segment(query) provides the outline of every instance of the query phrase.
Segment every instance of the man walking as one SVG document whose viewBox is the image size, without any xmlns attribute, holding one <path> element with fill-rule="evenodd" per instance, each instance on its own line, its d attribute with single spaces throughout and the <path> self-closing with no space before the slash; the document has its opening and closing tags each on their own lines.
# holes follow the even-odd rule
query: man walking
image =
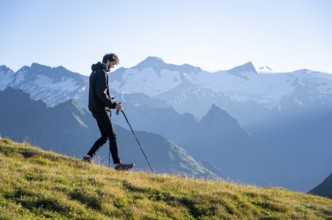
<svg viewBox="0 0 332 220">
<path fill-rule="evenodd" d="M 99 62 L 91 66 L 92 72 L 89 79 L 89 109 L 96 120 L 101 134 L 101 136 L 93 145 L 87 154 L 88 155 L 83 157 L 83 161 L 91 163 L 93 157 L 96 153 L 108 140 L 110 149 L 115 167 L 116 170 L 128 170 L 134 167 L 133 163 L 127 164 L 123 163 L 120 161 L 117 142 L 117 138 L 111 118 L 111 109 L 115 109 L 119 111 L 125 110 L 124 108 L 120 103 L 116 103 L 110 94 L 108 83 L 108 77 L 107 73 L 116 65 L 119 63 L 119 58 L 113 53 L 109 53 L 111 54 L 106 54 L 103 58 L 102 63 Z"/>
</svg>

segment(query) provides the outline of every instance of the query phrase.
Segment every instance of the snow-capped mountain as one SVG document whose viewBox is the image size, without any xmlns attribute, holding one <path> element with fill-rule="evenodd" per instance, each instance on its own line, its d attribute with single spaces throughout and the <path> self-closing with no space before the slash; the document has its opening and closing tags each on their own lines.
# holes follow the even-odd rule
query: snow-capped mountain
<svg viewBox="0 0 332 220">
<path fill-rule="evenodd" d="M 248 77 L 249 75 L 253 75 L 257 74 L 256 70 L 252 62 L 249 62 L 240 66 L 235 67 L 229 70 L 228 69 L 228 73 L 232 74 L 246 80 L 250 79 Z"/>
<path fill-rule="evenodd" d="M 134 68 L 140 71 L 147 68 L 151 68 L 160 73 L 163 70 L 177 71 L 181 72 L 192 73 L 201 71 L 201 68 L 192 66 L 187 64 L 179 65 L 169 64 L 164 62 L 161 58 L 157 57 L 153 57 L 151 56 L 149 57 L 148 57 L 143 61 L 136 65 Z"/>
<path fill-rule="evenodd" d="M 155 97 L 161 94 L 169 91 L 179 85 L 185 80 L 189 77 L 194 77 L 198 73 L 202 71 L 200 68 L 192 66 L 186 64 L 178 66 L 171 64 L 166 64 L 161 58 L 155 57 L 149 57 L 132 68 L 126 69 L 123 68 L 118 70 L 111 74 L 110 78 L 113 88 L 118 90 L 125 94 L 142 93 L 150 97 Z"/>
<path fill-rule="evenodd" d="M 257 73 L 266 74 L 270 74 L 275 72 L 269 67 L 267 66 L 263 66 L 257 69 Z"/>
<path fill-rule="evenodd" d="M 190 112 L 197 118 L 202 118 L 214 104 L 224 109 L 239 121 L 243 125 L 249 124 L 263 116 L 272 109 L 280 112 L 292 108 L 303 108 L 314 105 L 332 107 L 332 74 L 311 71 L 305 69 L 287 73 L 259 74 L 251 62 L 233 68 L 227 71 L 220 71 L 212 73 L 205 71 L 200 68 L 186 64 L 182 65 L 167 64 L 159 57 L 149 57 L 132 68 L 120 68 L 110 74 L 110 83 L 114 96 L 121 98 L 126 97 L 130 100 L 132 96 L 140 96 L 149 104 L 150 100 L 159 100 L 180 113 Z M 31 67 L 25 66 L 15 73 L 5 66 L 0 66 L 0 90 L 10 87 L 21 89 L 29 94 L 35 99 L 41 99 L 49 106 L 53 106 L 62 102 L 73 99 L 87 108 L 87 97 L 88 77 L 70 71 L 62 67 L 53 68 L 33 63 Z"/>
<path fill-rule="evenodd" d="M 248 124 L 263 115 L 256 113 L 265 110 L 277 109 L 280 111 L 287 109 L 290 102 L 300 108 L 313 104 L 318 104 L 326 106 L 332 106 L 332 101 L 330 98 L 332 94 L 332 74 L 328 74 L 306 70 L 300 70 L 288 73 L 262 74 L 258 74 L 252 63 L 250 62 L 227 71 L 222 71 L 211 73 L 194 66 L 186 65 L 178 66 L 164 63 L 160 58 L 150 57 L 138 65 L 127 69 L 122 68 L 112 73 L 110 78 L 113 88 L 126 94 L 132 94 L 141 93 L 149 97 L 154 98 L 162 99 L 180 113 L 190 112 L 198 118 L 203 117 L 207 112 L 213 103 L 224 109 L 239 120 L 243 125 Z"/>
<path fill-rule="evenodd" d="M 15 73 L 4 66 L 0 66 L 0 91 L 2 91 L 9 87 L 20 89 L 31 95 L 32 98 L 36 100 L 43 100 L 49 106 L 53 106 L 71 99 L 75 100 L 86 106 L 87 101 L 86 97 L 87 89 L 88 77 L 70 71 L 61 66 L 53 68 L 39 64 L 33 63 L 30 67 L 26 66 L 23 67 Z"/>
<path fill-rule="evenodd" d="M 3 65 L 4 66 L 0 66 L 0 91 L 4 90 L 12 81 L 14 77 L 14 72 L 10 69 L 7 67 Z"/>
</svg>

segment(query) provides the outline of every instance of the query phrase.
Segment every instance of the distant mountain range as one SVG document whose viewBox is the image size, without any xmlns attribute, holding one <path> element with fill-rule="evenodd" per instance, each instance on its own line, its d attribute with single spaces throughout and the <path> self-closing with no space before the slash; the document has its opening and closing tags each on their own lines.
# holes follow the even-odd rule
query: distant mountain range
<svg viewBox="0 0 332 220">
<path fill-rule="evenodd" d="M 170 106 L 180 113 L 191 113 L 197 118 L 202 118 L 208 111 L 213 104 L 220 107 L 225 110 L 239 121 L 244 126 L 248 126 L 262 120 L 262 117 L 277 113 L 282 114 L 290 109 L 296 110 L 300 109 L 322 107 L 330 108 L 332 104 L 331 96 L 332 92 L 332 74 L 326 74 L 305 69 L 287 73 L 263 74 L 258 74 L 253 64 L 249 62 L 241 66 L 235 67 L 227 71 L 220 71 L 213 73 L 208 72 L 196 67 L 188 65 L 183 65 L 177 66 L 165 63 L 159 58 L 149 57 L 148 58 L 132 68 L 121 68 L 112 73 L 111 77 L 111 83 L 114 88 L 124 94 L 143 94 L 149 97 L 163 100 Z"/>
<path fill-rule="evenodd" d="M 332 104 L 330 97 L 332 93 L 332 74 L 328 74 L 304 69 L 287 73 L 262 74 L 260 70 L 257 71 L 251 62 L 245 64 L 226 71 L 220 71 L 212 73 L 205 71 L 200 68 L 186 64 L 182 65 L 167 64 L 159 57 L 149 57 L 132 68 L 120 68 L 111 73 L 110 82 L 115 96 L 125 97 L 144 95 L 146 99 L 144 103 L 149 104 L 150 99 L 157 100 L 181 113 L 191 113 L 197 118 L 202 118 L 208 111 L 213 104 L 222 108 L 238 120 L 242 125 L 247 126 L 262 120 L 262 117 L 277 113 L 281 114 L 290 110 L 295 110 L 320 107 L 331 108 Z M 53 68 L 34 63 L 30 67 L 24 66 L 15 73 L 5 66 L 0 66 L 0 91 L 8 87 L 18 88 L 30 94 L 35 99 L 41 99 L 49 106 L 54 106 L 62 102 L 72 99 L 80 103 L 83 107 L 87 107 L 87 87 L 88 77 L 71 72 L 63 67 Z M 152 105 L 156 103 L 152 101 Z"/>
<path fill-rule="evenodd" d="M 80 103 L 83 107 L 87 106 L 87 89 L 88 77 L 70 71 L 61 66 L 54 68 L 34 63 L 30 67 L 24 66 L 15 73 L 5 66 L 0 66 L 0 92 L 9 87 L 22 90 L 31 95 L 32 98 L 36 100 L 41 100 L 51 107 L 69 100 L 74 100 Z"/>
<path fill-rule="evenodd" d="M 332 114 L 332 74 L 303 69 L 287 73 L 277 73 L 266 67 L 256 69 L 251 62 L 227 70 L 211 73 L 189 64 L 179 65 L 169 64 L 156 57 L 149 57 L 132 68 L 120 68 L 109 75 L 112 92 L 116 99 L 122 101 L 135 128 L 144 131 L 158 133 L 182 147 L 200 161 L 205 161 L 223 171 L 226 175 L 246 183 L 256 179 L 256 184 L 271 185 L 278 185 L 306 193 L 331 173 L 332 161 L 329 156 L 332 152 L 331 118 Z M 53 68 L 33 63 L 30 67 L 23 67 L 15 73 L 5 66 L 0 66 L 0 91 L 10 87 L 23 90 L 36 100 L 40 99 L 51 107 L 72 99 L 85 108 L 87 107 L 88 76 L 83 76 L 60 67 Z M 266 175 L 255 173 L 264 168 L 271 171 L 268 179 L 260 179 Z M 122 117 L 117 117 L 116 123 L 123 127 L 127 126 Z M 252 170 L 247 177 L 243 175 L 247 168 Z M 232 166 L 226 161 L 233 161 Z M 249 155 L 246 159 L 243 155 Z"/>
<path fill-rule="evenodd" d="M 67 101 L 49 109 L 43 101 L 35 101 L 30 98 L 29 95 L 20 90 L 8 88 L 0 94 L 0 132 L 1 136 L 17 141 L 24 141 L 31 143 L 44 149 L 79 158 L 86 154 L 94 142 L 100 135 L 94 119 L 88 112 L 73 101 Z M 220 174 L 214 173 L 205 166 L 194 159 L 183 149 L 159 135 L 145 132 L 137 132 L 137 136 L 140 138 L 142 143 L 154 169 L 158 172 L 165 173 L 186 175 L 190 177 L 205 178 L 212 178 L 216 179 L 221 178 Z M 137 170 L 149 170 L 145 160 L 131 133 L 123 128 L 116 126 L 119 145 L 120 156 L 123 161 L 134 162 Z M 98 153 L 98 157 L 95 162 L 106 165 L 108 162 L 108 143 Z"/>
</svg>

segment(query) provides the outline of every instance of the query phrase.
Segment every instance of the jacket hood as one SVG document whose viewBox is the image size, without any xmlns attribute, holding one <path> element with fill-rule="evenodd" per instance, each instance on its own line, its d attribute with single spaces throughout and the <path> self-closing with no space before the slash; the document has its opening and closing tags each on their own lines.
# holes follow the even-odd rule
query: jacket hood
<svg viewBox="0 0 332 220">
<path fill-rule="evenodd" d="M 92 71 L 101 70 L 106 70 L 107 72 L 107 68 L 106 64 L 99 62 L 97 63 L 92 65 L 91 68 Z"/>
</svg>

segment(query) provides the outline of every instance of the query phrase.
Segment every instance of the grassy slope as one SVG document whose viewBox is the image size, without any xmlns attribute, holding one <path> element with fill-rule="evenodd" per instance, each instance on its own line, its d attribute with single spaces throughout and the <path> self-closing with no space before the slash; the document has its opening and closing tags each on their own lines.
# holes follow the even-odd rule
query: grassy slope
<svg viewBox="0 0 332 220">
<path fill-rule="evenodd" d="M 163 175 L 153 175 L 145 173 L 125 172 L 117 172 L 112 169 L 89 164 L 53 153 L 43 151 L 25 144 L 21 144 L 0 138 L 0 219 L 43 219 L 47 218 L 56 219 L 261 219 L 332 219 L 332 200 L 315 196 L 296 193 L 277 188 L 265 189 L 222 182 L 195 180 Z"/>
</svg>

